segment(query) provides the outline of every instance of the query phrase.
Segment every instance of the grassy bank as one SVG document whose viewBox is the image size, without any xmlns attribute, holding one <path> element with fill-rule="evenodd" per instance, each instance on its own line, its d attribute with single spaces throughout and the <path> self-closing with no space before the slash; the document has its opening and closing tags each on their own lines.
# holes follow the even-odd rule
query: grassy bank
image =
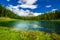
<svg viewBox="0 0 60 40">
<path fill-rule="evenodd" d="M 14 19 L 6 17 L 0 17 L 0 21 L 14 21 L 18 20 L 22 20 L 24 19 Z M 56 19 L 58 20 L 38 20 L 41 21 L 47 21 L 56 22 L 60 22 L 60 19 Z M 37 20 L 24 20 L 26 21 L 39 21 Z"/>
<path fill-rule="evenodd" d="M 5 27 L 0 27 L 0 40 L 60 40 L 60 35 L 58 35 L 54 33 L 51 34 L 40 31 L 35 31 L 31 30 L 27 31 L 16 31 L 12 29 Z"/>
<path fill-rule="evenodd" d="M 0 17 L 0 22 L 12 21 L 15 21 L 19 19 L 13 19 L 6 17 Z"/>
</svg>

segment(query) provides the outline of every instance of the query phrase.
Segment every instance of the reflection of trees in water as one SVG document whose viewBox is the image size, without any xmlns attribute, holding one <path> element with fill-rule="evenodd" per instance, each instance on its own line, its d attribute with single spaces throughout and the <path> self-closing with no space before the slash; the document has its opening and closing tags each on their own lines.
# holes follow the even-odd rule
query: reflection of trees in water
<svg viewBox="0 0 60 40">
<path fill-rule="evenodd" d="M 20 25 L 23 27 L 27 26 L 25 27 L 28 27 L 28 31 L 30 29 L 31 30 L 35 30 L 33 29 L 39 30 L 40 27 L 45 28 L 49 30 L 52 30 L 56 32 L 60 32 L 60 23 L 58 22 L 48 22 L 40 21 L 42 22 L 34 21 L 25 21 L 21 20 L 23 21 L 19 20 L 20 21 L 10 21 L 4 22 L 0 22 L 0 26 L 9 27 L 13 27 L 11 28 L 15 27 L 17 27 L 15 26 L 19 24 L 20 27 Z M 24 25 L 22 25 L 20 24 L 22 24 Z"/>
<path fill-rule="evenodd" d="M 0 22 L 0 26 L 7 27 L 12 27 L 14 25 L 14 21 L 7 21 L 5 22 Z"/>
<path fill-rule="evenodd" d="M 59 32 L 60 30 L 60 23 L 58 22 L 40 22 L 41 26 L 48 29 L 52 30 L 56 32 Z"/>
</svg>

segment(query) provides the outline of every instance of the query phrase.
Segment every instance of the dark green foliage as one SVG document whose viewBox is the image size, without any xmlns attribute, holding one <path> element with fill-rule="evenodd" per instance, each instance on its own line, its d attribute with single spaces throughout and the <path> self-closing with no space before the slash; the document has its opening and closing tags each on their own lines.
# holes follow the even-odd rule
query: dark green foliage
<svg viewBox="0 0 60 40">
<path fill-rule="evenodd" d="M 60 19 L 60 11 L 58 10 L 51 12 L 46 13 L 36 16 L 31 17 L 27 16 L 26 17 L 22 16 L 20 16 L 7 9 L 0 5 L 0 17 L 7 17 L 11 18 L 16 19 L 29 20 L 39 20 L 37 21 L 44 20 L 53 20 Z"/>
<path fill-rule="evenodd" d="M 55 11 L 46 13 L 36 16 L 32 17 L 20 17 L 24 20 L 39 20 L 37 21 L 44 20 L 55 20 L 60 19 L 60 11 L 58 10 Z"/>
<path fill-rule="evenodd" d="M 45 13 L 35 17 L 31 17 L 30 19 L 36 20 L 40 20 L 38 21 L 43 20 L 55 20 L 60 19 L 60 11 L 58 10 L 55 11 L 46 13 Z"/>
<path fill-rule="evenodd" d="M 7 9 L 0 5 L 0 17 L 7 17 L 12 18 L 19 19 L 19 16 L 16 14 L 15 14 L 11 11 Z"/>
</svg>

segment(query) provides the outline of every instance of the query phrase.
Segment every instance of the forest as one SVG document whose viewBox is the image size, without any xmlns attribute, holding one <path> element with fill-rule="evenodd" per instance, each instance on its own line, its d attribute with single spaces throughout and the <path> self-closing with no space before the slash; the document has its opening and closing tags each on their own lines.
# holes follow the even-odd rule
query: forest
<svg viewBox="0 0 60 40">
<path fill-rule="evenodd" d="M 37 16 L 29 17 L 25 16 L 27 17 L 17 15 L 17 14 L 7 9 L 0 5 L 0 17 L 6 17 L 15 19 L 28 20 L 39 20 L 37 21 L 44 20 L 59 20 L 60 18 L 60 10 L 56 10 L 51 12 L 47 12 L 43 14 Z"/>
</svg>

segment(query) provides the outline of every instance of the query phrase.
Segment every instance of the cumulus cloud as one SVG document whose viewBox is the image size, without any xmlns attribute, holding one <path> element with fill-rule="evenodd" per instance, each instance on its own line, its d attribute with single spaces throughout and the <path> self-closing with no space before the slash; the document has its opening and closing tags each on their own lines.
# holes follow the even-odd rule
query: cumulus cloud
<svg viewBox="0 0 60 40">
<path fill-rule="evenodd" d="M 20 16 L 28 16 L 29 13 L 31 13 L 35 16 L 42 14 L 43 13 L 36 13 L 32 12 L 29 10 L 27 10 L 19 9 L 20 5 L 15 6 L 11 5 L 7 6 L 6 8 L 12 11 L 16 14 Z M 27 7 L 28 7 L 28 6 L 27 5 Z"/>
<path fill-rule="evenodd" d="M 20 15 L 21 16 L 28 13 L 30 11 L 28 10 L 19 9 L 19 7 L 17 6 L 10 5 L 6 7 L 8 9 L 12 11 L 16 14 Z"/>
<path fill-rule="evenodd" d="M 44 7 L 49 8 L 53 5 L 48 5 Z"/>
<path fill-rule="evenodd" d="M 38 7 L 35 5 L 28 5 L 24 4 L 19 6 L 23 8 L 27 8 L 34 9 Z"/>
<path fill-rule="evenodd" d="M 37 5 L 32 5 L 38 0 L 19 0 L 18 3 L 20 3 L 16 6 L 10 5 L 6 7 L 8 9 L 21 16 L 24 15 L 26 15 L 30 12 L 32 11 L 27 10 L 19 9 L 19 7 L 24 8 L 28 8 L 33 9 L 37 8 Z M 34 16 L 36 14 L 35 12 Z M 11 0 L 6 0 L 9 1 Z"/>
<path fill-rule="evenodd" d="M 19 0 L 18 3 L 25 4 L 29 4 L 30 5 L 34 4 L 37 0 Z"/>
<path fill-rule="evenodd" d="M 21 4 L 20 7 L 24 8 L 28 8 L 33 9 L 37 8 L 37 5 L 32 5 L 38 0 L 20 0 L 17 2 Z"/>
</svg>

